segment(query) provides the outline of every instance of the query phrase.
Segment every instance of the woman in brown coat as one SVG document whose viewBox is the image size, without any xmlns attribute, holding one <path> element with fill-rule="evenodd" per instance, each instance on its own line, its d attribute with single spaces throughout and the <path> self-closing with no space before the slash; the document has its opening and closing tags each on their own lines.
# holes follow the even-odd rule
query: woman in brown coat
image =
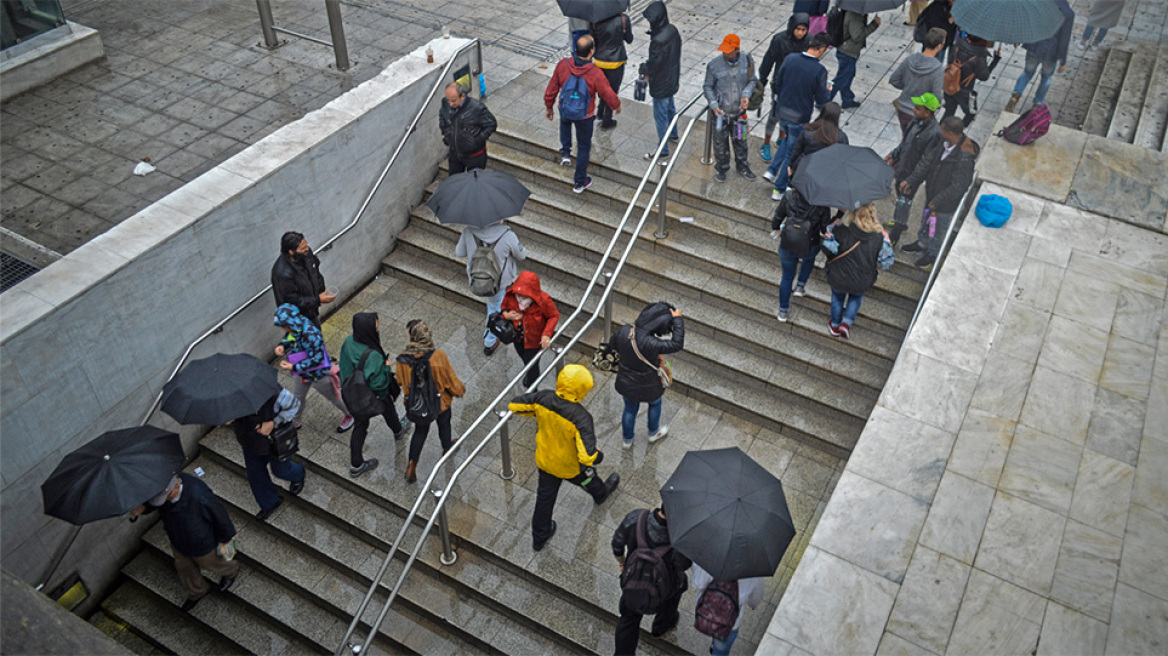
<svg viewBox="0 0 1168 656">
<path fill-rule="evenodd" d="M 453 369 L 447 356 L 443 351 L 435 348 L 429 327 L 419 319 L 408 322 L 409 343 L 404 351 L 396 360 L 395 376 L 402 390 L 408 415 L 410 406 L 410 384 L 414 369 L 423 363 L 432 378 L 436 390 L 440 398 L 440 410 L 435 418 L 427 420 L 412 417 L 415 426 L 410 445 L 408 466 L 405 475 L 407 483 L 417 482 L 416 467 L 431 424 L 437 422 L 440 442 L 444 453 L 452 446 L 450 406 L 454 397 L 463 397 L 466 388 Z"/>
</svg>

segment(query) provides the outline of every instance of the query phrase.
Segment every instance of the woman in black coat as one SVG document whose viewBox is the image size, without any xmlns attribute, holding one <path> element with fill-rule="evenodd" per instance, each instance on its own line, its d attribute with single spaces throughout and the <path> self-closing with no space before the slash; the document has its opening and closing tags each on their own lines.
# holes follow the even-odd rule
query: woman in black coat
<svg viewBox="0 0 1168 656">
<path fill-rule="evenodd" d="M 826 262 L 827 280 L 832 290 L 831 315 L 829 322 L 829 331 L 833 336 L 850 338 L 850 329 L 858 314 L 863 295 L 876 283 L 878 259 L 883 243 L 883 231 L 877 217 L 874 205 L 870 203 L 846 214 L 840 223 L 834 226 L 832 233 L 839 245 L 837 254 Z"/>
<path fill-rule="evenodd" d="M 620 353 L 620 366 L 615 382 L 615 389 L 624 399 L 625 407 L 622 417 L 623 448 L 632 448 L 635 430 L 635 420 L 641 403 L 648 403 L 648 422 L 649 442 L 654 443 L 667 436 L 668 426 L 659 426 L 664 389 L 657 370 L 664 362 L 664 355 L 681 351 L 684 346 L 684 324 L 681 311 L 663 302 L 649 304 L 640 314 L 632 326 L 626 325 L 616 331 L 610 340 L 610 345 Z"/>
</svg>

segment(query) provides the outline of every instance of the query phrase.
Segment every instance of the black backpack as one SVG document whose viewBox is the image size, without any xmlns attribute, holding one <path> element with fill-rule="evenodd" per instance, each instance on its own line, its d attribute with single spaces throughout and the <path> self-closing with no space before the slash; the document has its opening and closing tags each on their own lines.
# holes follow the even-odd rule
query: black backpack
<svg viewBox="0 0 1168 656">
<path fill-rule="evenodd" d="M 658 611 L 662 603 L 676 593 L 677 589 L 672 572 L 666 559 L 672 550 L 670 544 L 649 548 L 646 529 L 649 511 L 644 509 L 637 521 L 636 528 L 637 548 L 632 551 L 626 560 L 620 579 L 622 594 L 622 603 L 631 611 L 642 614 L 653 614 Z"/>
<path fill-rule="evenodd" d="M 348 379 L 344 381 L 341 387 L 342 399 L 350 414 L 357 418 L 368 418 L 383 414 L 387 409 L 386 401 L 375 393 L 367 384 L 363 368 L 367 357 L 375 350 L 369 347 L 361 357 L 358 364 Z"/>
<path fill-rule="evenodd" d="M 827 14 L 827 20 L 825 32 L 830 39 L 833 46 L 839 48 L 847 38 L 844 26 L 844 12 L 837 7 L 832 7 Z"/>
<path fill-rule="evenodd" d="M 406 399 L 406 417 L 415 423 L 427 423 L 433 421 L 441 411 L 441 400 L 431 372 L 429 360 L 433 352 L 428 355 L 415 357 L 413 362 L 404 362 L 411 365 L 411 376 L 408 395 Z"/>
</svg>

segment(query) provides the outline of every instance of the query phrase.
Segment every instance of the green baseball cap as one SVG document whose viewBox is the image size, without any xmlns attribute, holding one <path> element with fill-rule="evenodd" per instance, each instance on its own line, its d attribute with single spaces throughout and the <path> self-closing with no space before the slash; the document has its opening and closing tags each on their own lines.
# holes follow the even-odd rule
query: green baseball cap
<svg viewBox="0 0 1168 656">
<path fill-rule="evenodd" d="M 925 93 L 919 96 L 910 98 L 914 105 L 923 106 L 934 112 L 940 108 L 941 104 L 934 94 L 930 93 Z"/>
</svg>

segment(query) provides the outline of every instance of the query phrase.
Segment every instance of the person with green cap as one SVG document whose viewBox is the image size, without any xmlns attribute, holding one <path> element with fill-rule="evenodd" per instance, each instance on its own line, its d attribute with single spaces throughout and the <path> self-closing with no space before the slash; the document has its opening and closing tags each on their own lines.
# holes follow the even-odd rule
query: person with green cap
<svg viewBox="0 0 1168 656">
<path fill-rule="evenodd" d="M 913 106 L 913 118 L 901 142 L 884 160 L 895 168 L 895 187 L 898 196 L 892 222 L 888 225 L 890 241 L 895 245 L 901 235 L 907 228 L 913 199 L 921 183 L 925 181 L 931 166 L 937 162 L 944 142 L 934 113 L 940 108 L 940 102 L 933 93 L 925 93 L 911 99 Z"/>
</svg>

